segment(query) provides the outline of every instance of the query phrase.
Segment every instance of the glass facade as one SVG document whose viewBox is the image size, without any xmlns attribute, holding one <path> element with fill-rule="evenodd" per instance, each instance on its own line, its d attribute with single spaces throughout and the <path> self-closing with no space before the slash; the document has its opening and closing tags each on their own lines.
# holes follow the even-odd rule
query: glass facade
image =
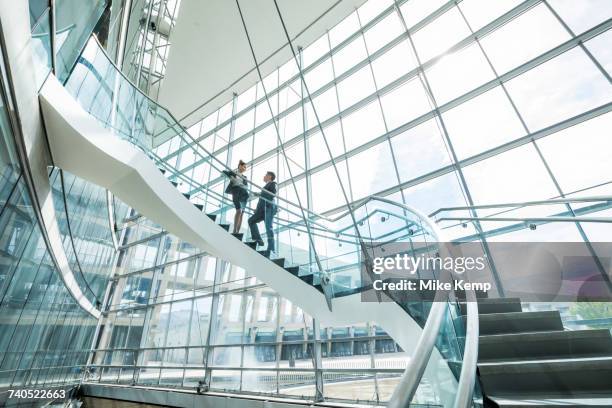
<svg viewBox="0 0 612 408">
<path fill-rule="evenodd" d="M 79 383 L 90 352 L 97 320 L 80 308 L 66 288 L 47 248 L 26 184 L 15 146 L 12 123 L 9 118 L 8 102 L 3 87 L 0 94 L 0 301 L 0 389 L 27 387 L 43 388 L 58 385 Z"/>
<path fill-rule="evenodd" d="M 610 34 L 612 7 L 604 1 L 586 1 L 578 12 L 570 12 L 568 1 L 495 1 L 466 0 L 459 2 L 409 0 L 395 3 L 390 1 L 369 1 L 299 53 L 299 64 L 292 59 L 264 79 L 189 129 L 195 140 L 232 168 L 241 159 L 250 163 L 249 176 L 257 184 L 266 170 L 274 170 L 279 177 L 282 196 L 296 201 L 291 183 L 296 183 L 304 204 L 309 202 L 313 211 L 330 213 L 345 206 L 315 115 L 315 110 L 352 202 L 373 194 L 391 197 L 427 212 L 450 206 L 522 201 L 610 193 L 610 172 L 602 169 L 607 160 L 597 153 L 609 150 L 610 103 L 612 99 L 610 76 L 610 53 L 601 48 Z M 208 178 L 202 163 L 177 137 L 160 146 L 157 153 L 167 161 L 176 161 L 183 172 L 208 188 L 221 189 L 223 177 Z M 266 100 L 270 101 L 281 133 L 277 137 Z M 600 148 L 578 142 L 578 138 L 588 135 Z M 582 155 L 564 147 L 572 144 L 581 146 Z M 312 98 L 312 103 L 299 77 L 300 69 Z M 286 160 L 279 149 L 280 141 L 288 154 Z M 582 166 L 603 170 L 579 171 Z M 290 181 L 288 167 L 294 177 Z"/>
<path fill-rule="evenodd" d="M 51 177 L 53 189 L 54 204 L 59 225 L 63 240 L 63 246 L 73 272 L 78 283 L 91 303 L 101 305 L 103 300 L 107 285 L 116 260 L 116 250 L 113 244 L 111 227 L 108 216 L 107 197 L 105 189 L 87 182 L 61 170 L 57 169 Z"/>
<path fill-rule="evenodd" d="M 222 196 L 226 181 L 201 152 L 201 146 L 232 169 L 240 159 L 249 163 L 247 177 L 258 185 L 267 170 L 276 172 L 281 197 L 291 202 L 299 201 L 312 212 L 331 216 L 346 210 L 341 183 L 352 204 L 375 194 L 430 213 L 441 208 L 611 195 L 612 63 L 612 3 L 607 0 L 500 0 L 369 0 L 299 53 L 296 61 L 292 59 L 203 119 L 189 118 L 192 140 L 176 135 L 153 149 L 158 159 L 180 173 L 178 189 L 199 204 L 226 217 L 228 203 L 206 201 L 213 195 Z M 53 167 L 49 172 L 55 209 L 69 266 L 86 297 L 104 313 L 99 321 L 80 309 L 64 285 L 45 242 L 19 160 L 3 86 L 0 115 L 0 388 L 75 384 L 82 381 L 180 387 L 208 386 L 211 390 L 381 404 L 389 400 L 410 358 L 374 320 L 348 326 L 319 327 L 319 322 L 241 268 L 203 252 L 167 232 L 97 186 Z M 120 95 L 120 101 L 133 106 L 137 121 L 151 112 L 162 80 L 180 0 L 133 0 L 125 38 L 124 73 L 153 99 L 137 93 Z M 29 0 L 36 81 L 40 86 L 52 69 L 63 82 L 67 78 L 108 1 L 55 1 L 56 28 L 52 36 L 51 9 L 47 1 Z M 587 244 L 609 241 L 611 224 L 581 223 L 550 223 L 542 227 L 487 221 L 465 222 L 439 221 L 451 239 L 482 241 L 578 241 Z M 610 215 L 610 204 L 592 207 L 571 203 L 498 211 L 491 208 L 444 212 L 477 218 L 497 214 L 547 217 L 558 214 Z M 584 317 L 610 327 L 610 308 L 589 304 L 525 304 L 529 310 L 561 309 L 567 328 L 585 328 Z M 284 229 L 295 258 L 307 263 L 307 238 Z M 413 403 L 440 404 L 435 388 L 423 379 Z M 90 95 L 89 105 L 106 114 L 117 88 Z M 99 73 L 80 63 L 94 74 L 74 70 L 83 82 L 116 77 L 112 63 Z M 283 214 L 285 225 L 300 221 L 296 214 Z M 146 139 L 149 123 L 143 119 L 140 130 Z M 325 248 L 331 260 L 340 250 Z M 318 362 L 314 348 L 320 346 L 322 358 Z M 131 131 L 132 121 L 119 117 Z"/>
<path fill-rule="evenodd" d="M 261 394 L 274 394 L 313 400 L 316 394 L 315 373 L 321 372 L 323 380 L 323 394 L 326 399 L 353 400 L 376 402 L 388 400 L 405 368 L 408 356 L 374 321 L 342 327 L 320 327 L 322 362 L 318 365 L 313 356 L 315 320 L 242 269 L 210 256 L 169 234 L 143 217 L 131 211 L 121 229 L 120 254 L 101 326 L 101 332 L 87 379 L 107 383 L 161 385 L 181 387 L 196 387 L 199 381 L 207 382 L 212 390 Z M 424 382 L 414 402 L 436 402 L 436 396 Z"/>
</svg>

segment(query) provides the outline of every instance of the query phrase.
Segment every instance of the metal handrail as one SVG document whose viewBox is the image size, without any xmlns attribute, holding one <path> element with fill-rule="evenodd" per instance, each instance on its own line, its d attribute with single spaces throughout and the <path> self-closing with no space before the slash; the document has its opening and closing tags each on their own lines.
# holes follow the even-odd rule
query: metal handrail
<svg viewBox="0 0 612 408">
<path fill-rule="evenodd" d="M 484 209 L 501 208 L 516 207 L 515 209 L 531 206 L 558 204 L 583 203 L 588 202 L 612 202 L 612 196 L 592 196 L 594 197 L 571 198 L 555 199 L 531 201 L 504 203 L 465 206 L 447 207 L 443 207 L 429 214 L 429 217 L 434 217 L 441 212 L 445 212 L 466 210 Z"/>
<path fill-rule="evenodd" d="M 477 221 L 486 222 L 490 221 L 499 222 L 527 222 L 531 221 L 536 222 L 570 222 L 574 223 L 578 222 L 595 223 L 612 223 L 612 217 L 592 217 L 570 216 L 565 217 L 553 216 L 548 217 L 441 217 L 436 221 Z"/>
</svg>

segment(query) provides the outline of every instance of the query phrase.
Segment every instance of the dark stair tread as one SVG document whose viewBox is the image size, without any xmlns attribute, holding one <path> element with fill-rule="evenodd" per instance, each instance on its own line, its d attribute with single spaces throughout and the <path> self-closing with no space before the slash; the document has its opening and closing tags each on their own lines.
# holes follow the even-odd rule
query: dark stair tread
<svg viewBox="0 0 612 408">
<path fill-rule="evenodd" d="M 259 254 L 267 258 L 271 257 L 270 256 L 270 251 L 268 250 L 261 250 L 257 251 Z"/>
<path fill-rule="evenodd" d="M 177 187 L 178 186 L 178 182 L 174 181 L 170 181 L 171 185 L 172 183 L 174 187 Z"/>
<path fill-rule="evenodd" d="M 166 172 L 166 170 L 162 168 L 159 168 L 160 172 L 163 174 L 167 173 Z"/>
<path fill-rule="evenodd" d="M 202 204 L 195 204 L 194 202 L 194 205 L 197 209 L 198 207 L 198 210 L 202 211 L 204 207 Z"/>
<path fill-rule="evenodd" d="M 302 280 L 310 285 L 313 285 L 314 281 L 314 275 L 312 274 L 308 274 L 306 275 L 299 275 L 298 277 Z"/>
<path fill-rule="evenodd" d="M 232 233 L 232 237 L 233 236 L 239 240 L 242 241 L 244 234 L 242 233 Z"/>
<path fill-rule="evenodd" d="M 284 269 L 288 271 L 290 273 L 296 276 L 298 275 L 299 271 L 299 267 L 297 266 L 286 266 Z"/>
<path fill-rule="evenodd" d="M 212 221 L 216 221 L 217 216 L 216 214 L 212 214 L 208 213 L 206 214 Z"/>
<path fill-rule="evenodd" d="M 457 298 L 457 299 L 461 300 L 465 300 L 466 298 L 465 291 L 462 289 L 458 289 L 454 291 Z M 474 291 L 475 294 L 477 299 L 483 299 L 488 298 L 488 292 L 484 291 L 479 291 L 478 290 Z"/>
<path fill-rule="evenodd" d="M 319 284 L 314 284 L 313 287 L 321 293 L 324 294 L 324 291 L 321 285 Z"/>
<path fill-rule="evenodd" d="M 478 311 L 480 315 L 494 313 L 522 312 L 521 300 L 517 298 L 485 298 L 483 299 L 478 299 Z M 464 302 L 460 302 L 460 308 L 461 314 L 466 315 L 466 305 Z"/>
<path fill-rule="evenodd" d="M 508 362 L 494 362 L 478 363 L 479 376 L 484 394 L 493 397 L 513 397 L 529 395 L 563 396 L 572 397 L 577 395 L 612 394 L 612 357 L 606 358 L 557 359 Z"/>
<path fill-rule="evenodd" d="M 218 224 L 219 226 L 227 231 L 229 231 L 230 224 Z"/>
<path fill-rule="evenodd" d="M 526 332 L 549 331 L 560 331 L 564 330 L 560 315 L 558 311 L 539 311 L 535 312 L 518 312 L 498 313 L 484 314 L 479 316 L 479 331 L 481 335 L 485 335 Z"/>
<path fill-rule="evenodd" d="M 255 250 L 257 246 L 257 243 L 254 241 L 249 241 L 244 243 L 246 244 L 246 245 Z"/>
<path fill-rule="evenodd" d="M 279 266 L 282 267 L 286 266 L 285 265 L 285 258 L 277 258 L 272 260 L 272 262 L 273 262 Z"/>
<path fill-rule="evenodd" d="M 188 193 L 182 193 L 185 198 L 190 199 L 191 197 L 192 196 Z"/>
<path fill-rule="evenodd" d="M 602 395 L 592 396 L 590 395 L 582 397 L 578 396 L 566 398 L 560 398 L 552 396 L 533 395 L 529 395 L 512 398 L 507 398 L 489 397 L 489 400 L 493 403 L 495 407 L 502 408 L 558 408 L 581 407 L 587 407 L 596 408 L 594 407 L 607 408 L 612 407 L 612 394 L 610 395 Z"/>
<path fill-rule="evenodd" d="M 538 359 L 604 357 L 612 357 L 612 338 L 608 329 L 601 329 L 597 330 L 557 331 L 489 335 L 479 336 L 479 362 L 531 360 Z"/>
</svg>

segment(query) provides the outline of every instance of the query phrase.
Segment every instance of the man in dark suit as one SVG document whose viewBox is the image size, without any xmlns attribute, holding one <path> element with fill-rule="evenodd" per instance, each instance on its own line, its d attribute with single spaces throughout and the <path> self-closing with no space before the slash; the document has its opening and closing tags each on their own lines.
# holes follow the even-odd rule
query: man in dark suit
<svg viewBox="0 0 612 408">
<path fill-rule="evenodd" d="M 274 202 L 275 196 L 277 192 L 277 184 L 275 181 L 276 176 L 274 172 L 268 171 L 264 177 L 265 186 L 260 194 L 257 194 L 260 196 L 254 213 L 248 220 L 252 239 L 260 246 L 264 244 L 258 229 L 257 223 L 264 221 L 268 244 L 268 251 L 275 252 L 275 246 L 273 230 L 273 219 L 276 212 L 276 205 Z"/>
</svg>

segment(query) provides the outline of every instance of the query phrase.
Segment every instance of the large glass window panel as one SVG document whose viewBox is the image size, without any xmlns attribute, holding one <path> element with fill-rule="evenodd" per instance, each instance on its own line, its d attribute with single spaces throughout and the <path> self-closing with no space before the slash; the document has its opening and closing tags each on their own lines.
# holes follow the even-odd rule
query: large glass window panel
<svg viewBox="0 0 612 408">
<path fill-rule="evenodd" d="M 239 112 L 248 107 L 254 103 L 256 99 L 256 90 L 257 88 L 255 84 L 247 90 L 239 94 L 236 99 L 236 111 Z"/>
<path fill-rule="evenodd" d="M 385 129 L 379 103 L 375 100 L 359 110 L 347 116 L 342 118 L 342 122 L 346 146 L 347 151 L 362 145 L 384 133 Z"/>
<path fill-rule="evenodd" d="M 165 305 L 154 306 L 150 319 L 146 345 L 148 347 L 162 347 L 165 341 L 166 331 L 169 320 L 170 304 L 163 304 Z"/>
<path fill-rule="evenodd" d="M 218 111 L 212 113 L 206 117 L 201 121 L 201 124 L 200 135 L 202 135 L 210 131 L 216 127 L 218 123 L 217 120 L 218 115 Z"/>
<path fill-rule="evenodd" d="M 0 97 L 0 213 L 5 205 L 20 173 L 20 168 L 16 153 L 14 146 L 13 136 L 5 107 Z"/>
<path fill-rule="evenodd" d="M 189 339 L 189 335 L 192 312 L 191 310 L 192 304 L 192 300 L 184 300 L 186 301 L 172 303 L 172 310 L 170 314 L 170 323 L 168 326 L 168 335 L 165 346 L 167 347 L 182 346 L 186 346 Z"/>
<path fill-rule="evenodd" d="M 304 67 L 307 67 L 320 58 L 325 54 L 329 52 L 329 42 L 326 34 L 325 34 L 305 48 L 302 52 L 302 58 Z"/>
<path fill-rule="evenodd" d="M 278 98 L 280 112 L 282 112 L 288 108 L 293 106 L 301 100 L 301 79 L 297 79 L 299 80 L 294 81 L 289 85 L 280 90 Z"/>
<path fill-rule="evenodd" d="M 393 186 L 398 182 L 390 149 L 387 141 L 383 141 L 375 146 L 369 148 L 348 159 L 352 190 L 354 200 L 379 192 Z"/>
<path fill-rule="evenodd" d="M 253 129 L 254 123 L 254 116 L 255 112 L 254 109 L 250 109 L 250 110 L 243 114 L 242 114 L 235 119 L 234 130 L 234 137 L 240 137 L 248 132 Z M 265 108 L 267 109 L 267 104 L 264 103 Z"/>
<path fill-rule="evenodd" d="M 274 148 L 278 145 L 278 139 L 274 123 L 266 127 L 255 134 L 254 139 L 254 158 L 258 157 Z"/>
<path fill-rule="evenodd" d="M 265 78 L 264 76 L 263 82 L 257 82 L 257 93 L 261 99 L 266 94 L 270 95 L 278 86 L 277 76 L 278 77 L 276 70 L 270 72 Z M 265 92 L 263 91 L 265 87 Z"/>
<path fill-rule="evenodd" d="M 313 104 L 319 119 L 322 122 L 335 115 L 338 113 L 338 101 L 335 87 L 332 87 L 313 99 Z M 307 119 L 307 128 L 311 128 L 317 125 L 316 117 L 312 114 L 307 114 L 306 121 Z M 307 108 L 311 107 L 309 100 L 306 104 Z"/>
<path fill-rule="evenodd" d="M 404 84 L 381 97 L 381 102 L 387 127 L 390 131 L 432 110 L 432 108 L 420 79 L 416 77 Z"/>
<path fill-rule="evenodd" d="M 604 33 L 585 43 L 586 46 L 596 59 L 603 67 L 609 75 L 612 74 L 612 47 L 609 46 L 612 42 L 612 30 L 609 30 Z"/>
<path fill-rule="evenodd" d="M 508 90 L 531 131 L 535 131 L 582 112 L 611 101 L 612 97 L 612 86 L 578 47 L 548 62 L 539 66 L 507 83 Z"/>
<path fill-rule="evenodd" d="M 299 134 L 303 133 L 303 115 L 301 107 L 299 107 L 288 114 L 280 120 L 279 126 L 279 130 L 281 138 L 284 141 L 288 140 Z"/>
<path fill-rule="evenodd" d="M 566 41 L 571 37 L 544 4 L 540 4 L 519 16 L 482 39 L 481 43 L 496 70 L 500 75 Z"/>
<path fill-rule="evenodd" d="M 401 181 L 407 181 L 432 171 L 450 164 L 451 160 L 446 148 L 441 132 L 441 128 L 437 125 L 435 120 L 433 119 L 408 130 L 396 136 L 391 139 Z"/>
<path fill-rule="evenodd" d="M 495 78 L 494 74 L 481 51 L 475 43 L 465 48 L 444 57 L 431 68 L 426 73 L 428 79 L 438 105 L 441 105 Z"/>
<path fill-rule="evenodd" d="M 393 5 L 393 0 L 378 0 L 376 1 L 367 1 L 362 4 L 358 9 L 359 18 L 362 25 L 366 25 L 370 21 L 376 17 L 384 10 L 389 7 Z"/>
<path fill-rule="evenodd" d="M 314 68 L 310 70 L 304 75 L 304 79 L 308 88 L 308 91 L 312 93 L 317 90 L 324 85 L 333 80 L 334 74 L 332 63 L 331 59 L 326 59 L 325 61 L 319 64 Z M 305 89 L 302 96 L 306 97 L 308 95 Z"/>
<path fill-rule="evenodd" d="M 549 199 L 558 195 L 553 183 L 537 153 L 533 145 L 528 144 L 471 165 L 464 168 L 463 172 L 469 189 L 475 204 L 486 204 Z"/>
<path fill-rule="evenodd" d="M 346 204 L 343 197 L 341 187 L 333 167 L 330 166 L 323 170 L 313 174 L 311 178 L 312 182 L 312 192 L 313 210 L 316 212 L 322 212 Z M 349 188 L 348 179 L 346 171 L 346 163 L 343 161 L 336 163 L 340 176 L 346 192 L 349 193 Z"/>
<path fill-rule="evenodd" d="M 443 114 L 444 121 L 456 154 L 460 160 L 515 139 L 525 134 L 524 128 L 501 87 L 497 87 Z"/>
<path fill-rule="evenodd" d="M 294 58 L 289 58 L 291 59 L 281 66 L 278 71 L 278 79 L 280 84 L 285 82 L 292 78 L 299 73 L 298 66 Z"/>
<path fill-rule="evenodd" d="M 583 0 L 578 2 L 571 0 L 549 0 L 551 5 L 576 34 L 579 34 L 591 27 L 596 25 L 601 22 L 612 17 L 612 4 L 607 0 Z"/>
<path fill-rule="evenodd" d="M 218 110 L 218 124 L 223 123 L 229 119 L 231 117 L 233 108 L 233 101 L 230 100 Z"/>
<path fill-rule="evenodd" d="M 240 159 L 248 163 L 252 158 L 253 141 L 253 137 L 249 137 L 244 140 L 236 144 L 231 147 L 232 157 L 233 164 L 231 162 L 229 167 L 236 168 Z"/>
<path fill-rule="evenodd" d="M 52 61 L 51 54 L 52 56 L 51 50 L 49 9 L 47 9 L 34 28 L 32 32 L 32 55 L 34 72 L 35 74 L 37 87 L 41 86 L 51 70 Z"/>
<path fill-rule="evenodd" d="M 102 13 L 107 2 L 103 0 L 98 0 L 86 2 L 79 0 L 59 0 L 55 2 L 56 28 L 56 55 L 58 67 L 56 71 L 61 82 L 66 79 L 72 66 L 79 54 L 83 45 L 87 39 Z"/>
<path fill-rule="evenodd" d="M 609 134 L 612 127 L 612 113 L 607 114 L 590 120 L 539 140 L 537 142 L 552 171 L 564 192 L 570 192 L 582 189 L 606 182 L 612 181 L 612 172 L 610 168 L 610 155 L 612 151 L 612 139 Z"/>
<path fill-rule="evenodd" d="M 255 120 L 254 125 L 255 127 L 259 126 L 264 123 L 269 121 L 272 117 L 270 112 L 270 105 L 275 116 L 278 114 L 278 94 L 273 95 L 269 95 L 268 98 L 263 101 L 256 106 L 255 113 Z"/>
<path fill-rule="evenodd" d="M 409 29 L 410 28 L 422 20 L 432 13 L 444 4 L 447 0 L 408 0 L 400 8 L 404 19 Z"/>
<path fill-rule="evenodd" d="M 375 91 L 375 87 L 370 67 L 367 65 L 361 69 L 342 81 L 337 86 L 340 104 L 340 109 L 343 110 L 361 100 Z"/>
<path fill-rule="evenodd" d="M 330 41 L 332 48 L 337 46 L 340 43 L 359 30 L 360 27 L 356 12 L 353 12 L 343 20 L 332 28 L 329 32 Z"/>
<path fill-rule="evenodd" d="M 360 35 L 347 45 L 332 55 L 335 73 L 338 76 L 345 72 L 361 61 L 367 58 L 367 54 L 364 42 Z"/>
<path fill-rule="evenodd" d="M 387 85 L 393 81 L 416 67 L 417 65 L 416 59 L 408 40 L 403 40 L 381 56 L 372 61 L 371 65 L 376 79 L 376 83 L 379 89 Z"/>
<path fill-rule="evenodd" d="M 49 6 L 49 2 L 46 0 L 28 0 L 29 5 L 30 25 L 32 28 L 38 20 L 45 11 L 46 11 Z"/>
<path fill-rule="evenodd" d="M 476 31 L 511 9 L 520 3 L 520 0 L 498 0 L 494 1 L 484 0 L 463 0 L 458 5 L 461 9 L 473 30 Z"/>
<path fill-rule="evenodd" d="M 310 167 L 312 168 L 330 160 L 330 156 L 321 132 L 319 131 L 308 138 L 309 149 Z M 337 122 L 332 125 L 324 128 L 324 134 L 333 156 L 336 157 L 344 152 L 344 147 L 342 135 L 342 131 L 340 122 Z"/>
<path fill-rule="evenodd" d="M 364 34 L 364 36 L 369 53 L 372 54 L 398 36 L 404 32 L 404 30 L 398 15 L 396 12 L 392 12 L 381 21 L 380 21 L 373 27 L 367 30 Z M 377 3 L 375 2 L 366 2 L 369 3 Z M 363 20 L 361 24 L 364 24 Z"/>
<path fill-rule="evenodd" d="M 426 26 L 418 31 L 412 36 L 420 59 L 423 63 L 438 55 L 442 54 L 452 46 L 464 38 L 470 35 L 468 27 L 459 12 L 456 8 L 452 8 Z"/>
<path fill-rule="evenodd" d="M 242 302 L 242 294 L 221 294 L 219 297 L 219 303 L 217 312 L 214 336 L 214 344 L 238 344 L 242 342 L 242 330 L 244 310 L 241 306 Z"/>
<path fill-rule="evenodd" d="M 300 142 L 295 145 L 289 148 L 285 148 L 285 153 L 287 160 L 283 157 L 281 157 L 281 171 L 279 171 L 279 175 L 286 174 L 289 178 L 289 173 L 287 170 L 287 161 L 294 177 L 300 174 L 304 171 L 305 167 L 305 162 L 304 143 Z"/>
</svg>

